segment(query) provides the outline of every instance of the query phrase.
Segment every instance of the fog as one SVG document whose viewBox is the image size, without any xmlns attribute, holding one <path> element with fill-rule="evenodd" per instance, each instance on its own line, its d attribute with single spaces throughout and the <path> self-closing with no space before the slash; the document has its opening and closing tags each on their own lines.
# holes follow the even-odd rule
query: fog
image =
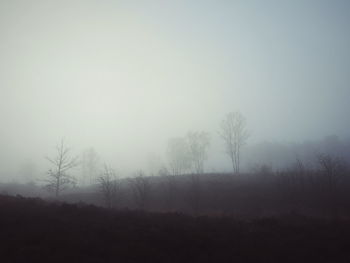
<svg viewBox="0 0 350 263">
<path fill-rule="evenodd" d="M 223 143 L 218 134 L 220 123 L 228 112 L 239 111 L 245 116 L 250 136 L 244 154 L 242 170 L 248 170 L 261 160 L 253 152 L 262 143 L 274 143 L 282 145 L 303 144 L 307 141 L 318 142 L 330 135 L 337 135 L 341 142 L 350 139 L 349 105 L 350 91 L 350 37 L 349 33 L 350 1 L 305 1 L 66 1 L 34 1 L 0 0 L 0 181 L 26 180 L 22 172 L 32 165 L 33 180 L 42 177 L 49 165 L 45 157 L 53 155 L 55 146 L 63 137 L 74 153 L 79 156 L 83 150 L 93 147 L 99 155 L 100 160 L 113 166 L 121 176 L 128 176 L 140 168 L 151 173 L 154 166 L 167 165 L 165 154 L 169 138 L 184 136 L 189 131 L 205 131 L 210 134 L 211 142 L 205 171 L 228 171 L 231 167 L 230 161 L 224 153 Z M 286 162 L 275 160 L 272 166 L 279 167 Z M 296 151 L 291 151 L 290 158 L 294 158 Z"/>
</svg>

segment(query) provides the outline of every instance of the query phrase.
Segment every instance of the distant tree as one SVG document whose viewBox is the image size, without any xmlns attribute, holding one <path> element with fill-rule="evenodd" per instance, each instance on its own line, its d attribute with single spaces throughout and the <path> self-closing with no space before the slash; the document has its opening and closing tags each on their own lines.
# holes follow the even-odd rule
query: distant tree
<svg viewBox="0 0 350 263">
<path fill-rule="evenodd" d="M 345 173 L 346 166 L 345 162 L 341 158 L 335 157 L 325 154 L 318 154 L 317 157 L 318 162 L 320 166 L 320 169 L 323 174 L 326 178 L 327 184 L 329 189 L 335 190 L 340 179 Z"/>
<path fill-rule="evenodd" d="M 191 162 L 191 166 L 193 170 L 193 174 L 190 175 L 189 194 L 189 203 L 195 215 L 199 212 L 201 201 L 201 186 L 200 175 L 204 173 L 204 163 L 207 157 L 207 151 L 209 147 L 210 143 L 210 139 L 208 133 L 204 132 L 189 132 L 186 137 L 186 141 L 188 146 L 190 160 Z"/>
<path fill-rule="evenodd" d="M 70 154 L 70 148 L 66 146 L 64 140 L 62 139 L 59 145 L 56 146 L 56 154 L 53 158 L 47 157 L 46 158 L 52 165 L 53 167 L 47 171 L 48 178 L 45 180 L 46 184 L 45 187 L 50 191 L 54 192 L 57 199 L 59 197 L 60 193 L 68 187 L 76 184 L 76 179 L 72 176 L 68 174 L 69 171 L 77 166 L 78 166 L 78 157 L 72 157 Z"/>
<path fill-rule="evenodd" d="M 209 147 L 210 143 L 210 139 L 208 133 L 204 132 L 189 132 L 187 135 L 187 140 L 190 158 L 194 172 L 198 174 L 202 174 L 204 171 L 204 161 L 206 160 L 207 156 L 207 151 Z"/>
<path fill-rule="evenodd" d="M 249 136 L 246 126 L 246 120 L 244 116 L 239 112 L 232 112 L 227 114 L 225 119 L 222 121 L 221 126 L 220 135 L 224 141 L 227 155 L 229 156 L 232 162 L 233 170 L 235 174 L 239 174 L 240 170 L 240 162 L 241 148 L 245 145 L 247 140 Z"/>
<path fill-rule="evenodd" d="M 99 157 L 94 148 L 91 147 L 83 152 L 82 155 L 81 162 L 82 182 L 83 185 L 86 185 L 87 182 L 90 185 L 96 181 L 96 178 L 98 174 L 99 166 Z"/>
<path fill-rule="evenodd" d="M 173 138 L 168 141 L 167 158 L 168 156 L 170 170 L 173 175 L 178 175 L 182 174 L 187 171 L 191 168 L 191 158 L 188 145 L 186 139 L 184 138 Z"/>
<path fill-rule="evenodd" d="M 118 183 L 116 175 L 115 170 L 105 165 L 103 171 L 97 179 L 99 185 L 100 193 L 102 194 L 103 198 L 104 201 L 107 208 L 112 208 L 116 199 L 117 192 L 118 188 Z"/>
<path fill-rule="evenodd" d="M 320 166 L 320 171 L 324 176 L 327 187 L 328 192 L 329 204 L 329 208 L 332 215 L 336 217 L 338 215 L 337 192 L 338 185 L 340 180 L 342 176 L 344 176 L 347 168 L 344 160 L 340 158 L 331 156 L 327 154 L 318 154 L 317 159 Z"/>
<path fill-rule="evenodd" d="M 150 196 L 151 186 L 149 180 L 149 178 L 145 176 L 144 172 L 140 170 L 135 176 L 134 178 L 130 178 L 129 181 L 132 190 L 133 196 L 135 202 L 137 207 L 142 210 L 146 208 L 148 204 Z"/>
<path fill-rule="evenodd" d="M 292 165 L 290 172 L 292 176 L 291 180 L 294 188 L 297 188 L 301 190 L 304 190 L 305 185 L 306 169 L 304 164 L 302 160 L 298 157 L 296 157 L 296 160 Z"/>
<path fill-rule="evenodd" d="M 164 197 L 163 199 L 166 211 L 167 210 L 173 210 L 174 208 L 177 191 L 177 176 L 169 172 L 166 167 L 162 167 L 158 172 L 159 176 L 163 179 L 162 186 L 163 193 Z"/>
<path fill-rule="evenodd" d="M 264 164 L 257 164 L 253 169 L 254 173 L 262 177 L 267 178 L 273 176 L 273 169 L 271 165 L 262 163 Z"/>
</svg>

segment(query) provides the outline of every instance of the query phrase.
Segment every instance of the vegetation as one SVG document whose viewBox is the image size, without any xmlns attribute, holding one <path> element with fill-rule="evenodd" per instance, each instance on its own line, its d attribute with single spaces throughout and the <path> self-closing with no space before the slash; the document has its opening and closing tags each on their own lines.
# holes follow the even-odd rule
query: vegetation
<svg viewBox="0 0 350 263">
<path fill-rule="evenodd" d="M 339 221 L 335 224 L 329 221 L 290 215 L 244 221 L 226 217 L 217 218 L 203 217 L 191 217 L 176 213 L 149 213 L 134 211 L 113 211 L 82 204 L 49 203 L 37 198 L 29 198 L 0 196 L 0 209 L 2 213 L 0 219 L 1 242 L 0 246 L 1 262 L 8 262 L 193 262 L 349 262 L 350 258 L 348 251 L 350 231 L 349 221 Z"/>
</svg>

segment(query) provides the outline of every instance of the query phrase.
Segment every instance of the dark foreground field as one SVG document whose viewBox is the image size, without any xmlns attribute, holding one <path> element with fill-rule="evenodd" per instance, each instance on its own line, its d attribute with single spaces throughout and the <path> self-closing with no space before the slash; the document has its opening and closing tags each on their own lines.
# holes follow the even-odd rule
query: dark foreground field
<svg viewBox="0 0 350 263">
<path fill-rule="evenodd" d="M 289 215 L 280 217 L 241 221 L 230 218 L 191 217 L 179 214 L 161 214 L 127 211 L 110 211 L 92 206 L 48 203 L 39 199 L 31 199 L 19 197 L 0 196 L 0 262 L 189 262 L 345 262 L 350 262 L 350 223 L 346 221 L 332 222 Z"/>
</svg>

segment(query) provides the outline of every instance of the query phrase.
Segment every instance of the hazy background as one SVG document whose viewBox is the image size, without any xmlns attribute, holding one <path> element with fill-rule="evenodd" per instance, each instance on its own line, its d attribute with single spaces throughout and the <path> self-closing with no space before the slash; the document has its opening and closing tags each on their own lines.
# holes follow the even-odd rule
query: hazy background
<svg viewBox="0 0 350 263">
<path fill-rule="evenodd" d="M 188 130 L 202 130 L 210 132 L 213 141 L 206 170 L 223 171 L 231 167 L 217 134 L 220 122 L 227 112 L 239 109 L 246 117 L 251 134 L 249 146 L 266 141 L 287 143 L 321 139 L 333 133 L 342 138 L 349 138 L 350 58 L 350 1 L 280 1 L 100 1 L 36 1 L 0 0 L 0 180 L 15 180 L 20 177 L 20 166 L 33 161 L 37 166 L 38 174 L 44 174 L 47 164 L 44 156 L 54 154 L 54 147 L 63 136 L 76 154 L 88 147 L 94 147 L 104 162 L 111 163 L 123 176 L 139 168 L 148 169 L 150 159 L 163 159 L 169 137 L 183 136 Z"/>
</svg>

